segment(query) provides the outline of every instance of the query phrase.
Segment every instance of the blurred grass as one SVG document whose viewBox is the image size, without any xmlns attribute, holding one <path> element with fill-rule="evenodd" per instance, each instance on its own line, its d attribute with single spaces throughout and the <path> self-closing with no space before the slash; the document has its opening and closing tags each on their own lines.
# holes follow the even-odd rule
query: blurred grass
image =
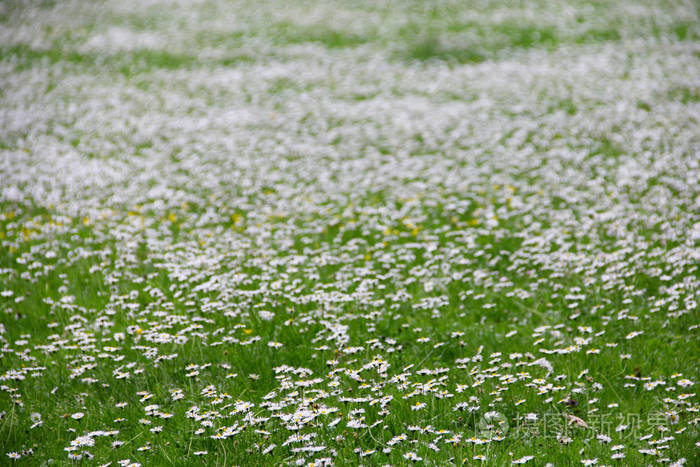
<svg viewBox="0 0 700 467">
<path fill-rule="evenodd" d="M 36 23 L 36 29 L 51 39 L 51 46 L 35 47 L 20 41 L 0 48 L 0 61 L 15 60 L 20 71 L 40 61 L 92 67 L 106 67 L 130 75 L 160 69 L 175 69 L 208 66 L 231 66 L 260 59 L 273 47 L 282 53 L 285 46 L 307 44 L 335 50 L 369 47 L 386 51 L 394 59 L 412 61 L 441 61 L 460 64 L 475 63 L 496 59 L 513 51 L 536 49 L 554 49 L 561 46 L 611 42 L 636 38 L 673 38 L 680 41 L 699 40 L 700 34 L 696 3 L 694 17 L 687 15 L 693 10 L 676 3 L 656 0 L 639 3 L 640 11 L 659 11 L 658 15 L 630 14 L 621 6 L 608 2 L 583 2 L 577 12 L 549 10 L 548 2 L 486 2 L 476 5 L 466 2 L 441 1 L 430 5 L 408 1 L 387 5 L 358 1 L 318 5 L 306 3 L 282 6 L 273 2 L 251 9 L 232 3 L 225 11 L 221 5 L 204 4 L 198 13 L 209 23 L 234 12 L 230 27 L 190 28 L 192 20 L 181 11 L 157 3 L 148 7 L 143 15 L 129 14 L 100 15 L 67 30 L 23 16 L 25 10 L 19 2 L 0 11 L 0 23 Z M 152 34 L 182 30 L 181 42 L 154 50 L 142 47 L 105 54 L 81 51 L 91 35 L 117 26 L 128 31 Z M 216 58 L 200 55 L 203 49 L 217 49 Z M 318 18 L 306 19 L 315 10 L 319 10 Z M 336 20 L 331 12 L 339 18 L 353 18 L 347 21 Z M 92 4 L 91 8 L 99 10 L 101 4 Z M 50 2 L 45 7 L 48 11 L 54 4 Z"/>
<path fill-rule="evenodd" d="M 204 59 L 192 55 L 173 53 L 164 50 L 150 49 L 140 49 L 129 51 L 122 51 L 111 54 L 83 53 L 58 45 L 45 49 L 36 49 L 23 44 L 19 44 L 10 47 L 0 48 L 0 61 L 10 61 L 15 63 L 15 70 L 22 71 L 43 63 L 50 65 L 65 64 L 87 69 L 97 67 L 120 73 L 125 76 L 129 76 L 161 69 L 167 70 L 188 69 L 204 66 L 223 66 L 228 67 L 240 63 L 248 63 L 253 62 L 254 58 L 247 54 L 231 55 L 219 58 L 210 58 Z"/>
</svg>

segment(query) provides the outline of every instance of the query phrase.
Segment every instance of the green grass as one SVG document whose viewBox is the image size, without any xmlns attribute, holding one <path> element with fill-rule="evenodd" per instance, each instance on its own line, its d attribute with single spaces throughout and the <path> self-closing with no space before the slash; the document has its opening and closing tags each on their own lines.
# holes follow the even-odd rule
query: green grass
<svg viewBox="0 0 700 467">
<path fill-rule="evenodd" d="M 311 352 L 306 335 L 318 335 L 322 327 L 301 325 L 283 326 L 281 320 L 304 317 L 312 309 L 281 301 L 273 307 L 280 317 L 269 323 L 247 319 L 255 334 L 286 343 L 282 352 L 259 345 L 237 348 L 204 346 L 197 339 L 182 345 L 160 345 L 155 348 L 160 356 L 176 353 L 181 357 L 154 365 L 152 357 L 145 357 L 133 337 L 127 335 L 118 353 L 146 372 L 126 380 L 112 380 L 112 374 L 122 364 L 103 359 L 96 369 L 81 374 L 110 384 L 82 383 L 70 379 L 70 370 L 86 362 L 80 357 L 90 353 L 89 340 L 53 354 L 45 354 L 32 364 L 47 366 L 36 383 L 21 382 L 22 404 L 10 402 L 0 430 L 0 436 L 8 446 L 30 447 L 23 441 L 28 433 L 19 413 L 41 412 L 45 423 L 30 434 L 58 447 L 71 441 L 63 429 L 81 431 L 82 426 L 109 426 L 120 431 L 119 439 L 131 441 L 116 450 L 109 450 L 107 441 L 97 440 L 96 451 L 103 460 L 118 460 L 130 445 L 152 447 L 146 454 L 130 454 L 132 460 L 147 462 L 155 457 L 179 466 L 194 462 L 193 451 L 210 450 L 208 462 L 247 463 L 247 453 L 236 446 L 252 448 L 256 443 L 285 441 L 271 421 L 263 426 L 273 434 L 263 436 L 245 432 L 230 446 L 191 435 L 197 424 L 165 421 L 167 436 L 152 434 L 132 422 L 142 416 L 133 392 L 135 388 L 153 393 L 156 404 L 168 399 L 168 388 L 184 388 L 192 398 L 210 381 L 219 381 L 217 388 L 237 398 L 258 400 L 277 385 L 265 370 L 281 364 L 309 367 L 316 375 L 326 372 L 325 359 L 337 357 L 344 366 L 352 359 L 368 359 L 375 353 L 366 350 L 352 357 L 331 350 Z M 375 335 L 392 336 L 403 349 L 390 360 L 397 369 L 416 362 L 429 369 L 453 365 L 455 358 L 474 354 L 476 342 L 483 346 L 485 355 L 497 350 L 504 355 L 527 347 L 531 330 L 549 321 L 550 305 L 565 306 L 561 298 L 553 299 L 551 287 L 526 300 L 507 299 L 474 282 L 471 286 L 447 289 L 450 300 L 440 320 L 410 312 L 409 308 L 367 320 L 363 307 L 347 306 L 344 311 L 352 334 L 361 341 Z M 43 340 L 48 338 L 46 318 L 59 322 L 59 330 L 74 322 L 75 311 L 42 304 L 44 298 L 59 299 L 58 288 L 63 283 L 86 319 L 106 305 L 103 295 L 110 292 L 103 282 L 119 258 L 113 246 L 93 242 L 96 235 L 89 227 L 79 227 L 79 236 L 53 237 L 60 244 L 90 247 L 98 256 L 60 262 L 38 290 L 17 277 L 4 285 L 18 295 L 26 294 L 24 308 L 32 312 L 12 317 L 6 307 L 3 319 L 8 325 L 6 338 L 13 342 L 26 333 Z M 531 430 L 547 430 L 545 423 L 561 423 L 562 412 L 587 418 L 583 399 L 570 411 L 558 404 L 543 404 L 531 389 L 517 385 L 506 393 L 511 404 L 522 398 L 531 401 L 519 408 L 511 406 L 504 414 L 518 436 L 497 446 L 494 451 L 461 445 L 435 454 L 422 448 L 416 453 L 442 463 L 449 457 L 470 457 L 479 452 L 489 452 L 493 465 L 509 460 L 508 452 L 527 454 L 534 448 L 544 456 L 570 460 L 571 450 L 586 446 L 589 456 L 605 456 L 605 448 L 583 444 L 596 430 L 568 428 L 572 441 L 566 450 L 552 435 L 532 439 Z M 674 322 L 666 333 L 623 344 L 620 350 L 645 357 L 625 363 L 607 350 L 599 357 L 568 355 L 548 357 L 572 382 L 582 367 L 603 378 L 603 387 L 611 387 L 625 375 L 637 372 L 643 376 L 664 377 L 666 367 L 692 376 L 696 362 L 692 358 L 679 362 L 675 356 L 690 344 L 688 335 L 680 341 L 685 325 L 683 320 Z M 175 314 L 192 317 L 190 309 L 166 292 L 166 299 L 155 299 L 142 291 L 145 285 L 172 291 L 175 284 L 147 259 L 153 254 L 143 241 L 122 270 L 128 278 L 110 289 L 140 304 L 146 313 L 118 312 L 113 318 L 117 327 L 138 325 L 147 329 L 154 318 L 152 313 L 169 302 Z M 351 446 L 374 448 L 402 432 L 402 424 L 422 424 L 427 420 L 444 420 L 447 428 L 456 432 L 478 433 L 479 416 L 454 417 L 449 400 L 417 398 L 431 401 L 425 412 L 415 412 L 401 398 L 402 392 L 391 388 L 384 392 L 395 396 L 390 415 L 377 430 L 363 430 L 352 435 L 352 444 L 341 447 L 337 456 L 354 457 Z M 596 395 L 602 404 L 618 402 L 645 420 L 663 406 L 653 399 L 639 398 L 639 390 L 622 392 L 604 390 Z M 51 220 L 50 210 L 5 205 L 4 212 L 18 212 L 11 222 L 2 222 L 4 238 L 13 238 L 13 224 Z M 592 291 L 576 325 L 600 326 L 600 314 L 589 316 L 587 311 L 597 306 L 612 312 L 607 295 L 599 295 Z M 31 231 L 28 240 L 16 243 L 20 248 L 6 251 L 1 267 L 15 269 L 16 258 L 32 250 Z M 470 290 L 497 304 L 493 311 L 479 311 L 479 301 L 460 300 L 460 290 Z M 521 241 L 508 242 L 486 237 L 482 245 L 501 251 L 518 252 Z M 546 414 L 547 418 L 525 428 L 518 420 L 527 410 Z M 220 314 L 203 314 L 205 330 L 228 325 Z M 213 364 L 194 378 L 184 377 L 183 364 Z M 319 426 L 314 432 L 330 443 L 341 431 Z M 417 336 L 430 336 L 433 342 L 448 342 L 436 352 L 429 344 L 415 345 Z M 181 417 L 189 404 L 165 403 L 162 408 Z M 683 453 L 694 434 L 680 435 L 673 453 Z M 575 276 L 549 282 L 570 288 L 581 283 Z M 365 394 L 358 384 L 346 379 L 347 395 Z M 486 396 L 499 386 L 487 379 L 478 392 Z M 457 328 L 466 334 L 466 344 L 457 342 L 448 335 Z M 401 457 L 383 454 L 373 459 L 385 462 L 403 462 Z M 20 366 L 16 354 L 8 354 L 6 369 Z M 503 342 L 504 334 L 515 327 L 520 330 L 519 336 Z M 414 302 L 431 295 L 416 288 L 412 294 Z M 42 456 L 58 456 L 58 452 L 35 445 Z M 322 283 L 333 279 L 338 271 L 321 272 Z M 649 297 L 658 293 L 658 286 L 642 285 Z M 609 325 L 607 332 L 625 332 L 626 325 Z M 343 413 L 363 405 L 348 403 L 339 405 Z M 90 415 L 78 421 L 68 417 L 79 410 Z M 112 341 L 103 332 L 96 332 L 96 342 Z M 368 411 L 366 421 L 380 420 L 374 411 Z M 119 401 L 130 402 L 124 410 L 113 407 Z M 646 301 L 641 299 L 632 309 L 642 311 Z M 256 382 L 242 376 L 262 372 Z M 417 257 L 410 266 L 423 265 L 425 258 Z M 265 459 L 271 463 L 285 460 L 277 455 Z M 225 375 L 232 372 L 240 375 L 229 383 Z M 321 242 L 339 238 L 338 230 Z M 229 369 L 217 368 L 219 362 L 231 364 Z M 101 275 L 88 272 L 99 264 Z M 510 280 L 527 283 L 516 273 Z M 120 424 L 113 421 L 120 417 L 132 423 Z M 431 221 L 440 228 L 442 215 Z M 401 235 L 388 241 L 399 246 Z M 474 382 L 463 369 L 464 382 Z M 135 289 L 134 278 L 145 277 Z M 54 387 L 60 389 L 47 397 Z"/>
<path fill-rule="evenodd" d="M 674 101 L 678 101 L 683 104 L 686 104 L 700 102 L 700 86 L 687 86 L 681 85 L 679 86 L 673 86 L 668 92 L 668 99 Z"/>
<path fill-rule="evenodd" d="M 37 49 L 24 45 L 17 45 L 0 49 L 0 60 L 13 63 L 17 72 L 30 69 L 40 64 L 68 66 L 86 70 L 101 69 L 110 72 L 115 72 L 127 77 L 159 70 L 167 70 L 190 69 L 197 67 L 234 67 L 239 64 L 254 62 L 254 58 L 246 54 L 231 54 L 225 57 L 213 59 L 201 59 L 193 55 L 181 54 L 160 50 L 145 49 L 119 52 L 108 55 L 92 53 L 81 53 L 59 45 L 46 49 Z"/>
<path fill-rule="evenodd" d="M 584 45 L 598 43 L 619 41 L 623 38 L 620 31 L 624 29 L 622 25 L 612 24 L 608 27 L 591 27 L 573 32 L 550 26 L 532 25 L 525 22 L 505 21 L 487 25 L 472 22 L 460 23 L 449 23 L 445 29 L 435 27 L 435 25 L 415 23 L 403 28 L 398 34 L 409 44 L 396 55 L 411 60 L 438 60 L 455 63 L 478 63 L 490 59 L 496 59 L 505 52 L 537 48 L 544 49 L 554 49 L 560 46 L 571 44 Z M 692 40 L 698 36 L 698 24 L 681 21 L 665 27 L 655 25 L 649 33 L 640 33 L 641 38 L 647 36 L 662 37 L 669 31 L 679 40 Z"/>
<path fill-rule="evenodd" d="M 486 55 L 479 50 L 478 46 L 467 47 L 443 46 L 436 37 L 431 37 L 413 44 L 405 54 L 409 59 L 420 60 L 424 61 L 434 59 L 446 61 L 453 61 L 459 63 L 478 63 L 486 60 Z"/>
<path fill-rule="evenodd" d="M 290 22 L 281 22 L 274 25 L 273 29 L 275 41 L 282 45 L 290 44 L 315 43 L 330 49 L 353 47 L 366 43 L 370 38 L 340 30 L 317 25 L 318 26 L 303 26 Z"/>
</svg>

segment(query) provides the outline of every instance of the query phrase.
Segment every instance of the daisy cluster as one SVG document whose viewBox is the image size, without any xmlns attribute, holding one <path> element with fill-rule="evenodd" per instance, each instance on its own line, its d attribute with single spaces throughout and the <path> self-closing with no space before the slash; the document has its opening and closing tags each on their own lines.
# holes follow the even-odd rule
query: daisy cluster
<svg viewBox="0 0 700 467">
<path fill-rule="evenodd" d="M 700 27 L 693 2 L 652 0 L 597 3 L 558 0 L 530 2 L 373 2 L 255 2 L 132 0 L 116 2 L 10 2 L 0 4 L 0 438 L 5 462 L 84 462 L 97 465 L 288 464 L 297 465 L 514 464 L 554 462 L 574 465 L 693 464 L 698 463 L 698 266 L 700 255 Z"/>
</svg>

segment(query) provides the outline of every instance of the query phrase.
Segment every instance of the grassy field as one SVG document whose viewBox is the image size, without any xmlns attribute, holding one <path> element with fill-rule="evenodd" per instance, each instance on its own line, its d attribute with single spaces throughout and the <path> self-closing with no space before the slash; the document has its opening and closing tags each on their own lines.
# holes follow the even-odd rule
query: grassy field
<svg viewBox="0 0 700 467">
<path fill-rule="evenodd" d="M 700 366 L 698 295 L 700 253 L 700 27 L 697 2 L 652 0 L 588 1 L 318 1 L 280 2 L 129 0 L 110 2 L 9 0 L 0 9 L 0 465 L 415 465 L 699 465 L 697 380 Z"/>
</svg>

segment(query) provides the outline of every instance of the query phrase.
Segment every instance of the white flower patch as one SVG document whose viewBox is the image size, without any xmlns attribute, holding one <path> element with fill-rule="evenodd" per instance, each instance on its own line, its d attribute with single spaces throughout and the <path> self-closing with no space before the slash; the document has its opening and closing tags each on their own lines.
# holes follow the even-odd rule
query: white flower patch
<svg viewBox="0 0 700 467">
<path fill-rule="evenodd" d="M 655 1 L 600 2 L 582 7 L 569 1 L 471 4 L 437 2 L 428 9 L 403 2 L 332 3 L 155 1 L 83 2 L 0 2 L 0 261 L 0 391 L 5 399 L 0 422 L 25 435 L 7 438 L 6 460 L 44 464 L 61 448 L 69 460 L 137 466 L 175 461 L 236 462 L 231 456 L 259 456 L 262 464 L 314 465 L 557 462 L 545 454 L 560 451 L 572 462 L 595 466 L 613 460 L 639 465 L 655 460 L 682 465 L 668 454 L 687 444 L 697 422 L 691 349 L 698 292 L 698 109 L 697 11 L 689 1 L 663 8 Z M 588 449 L 610 444 L 609 458 Z M 594 443 L 582 450 L 576 439 L 585 434 Z"/>
</svg>

